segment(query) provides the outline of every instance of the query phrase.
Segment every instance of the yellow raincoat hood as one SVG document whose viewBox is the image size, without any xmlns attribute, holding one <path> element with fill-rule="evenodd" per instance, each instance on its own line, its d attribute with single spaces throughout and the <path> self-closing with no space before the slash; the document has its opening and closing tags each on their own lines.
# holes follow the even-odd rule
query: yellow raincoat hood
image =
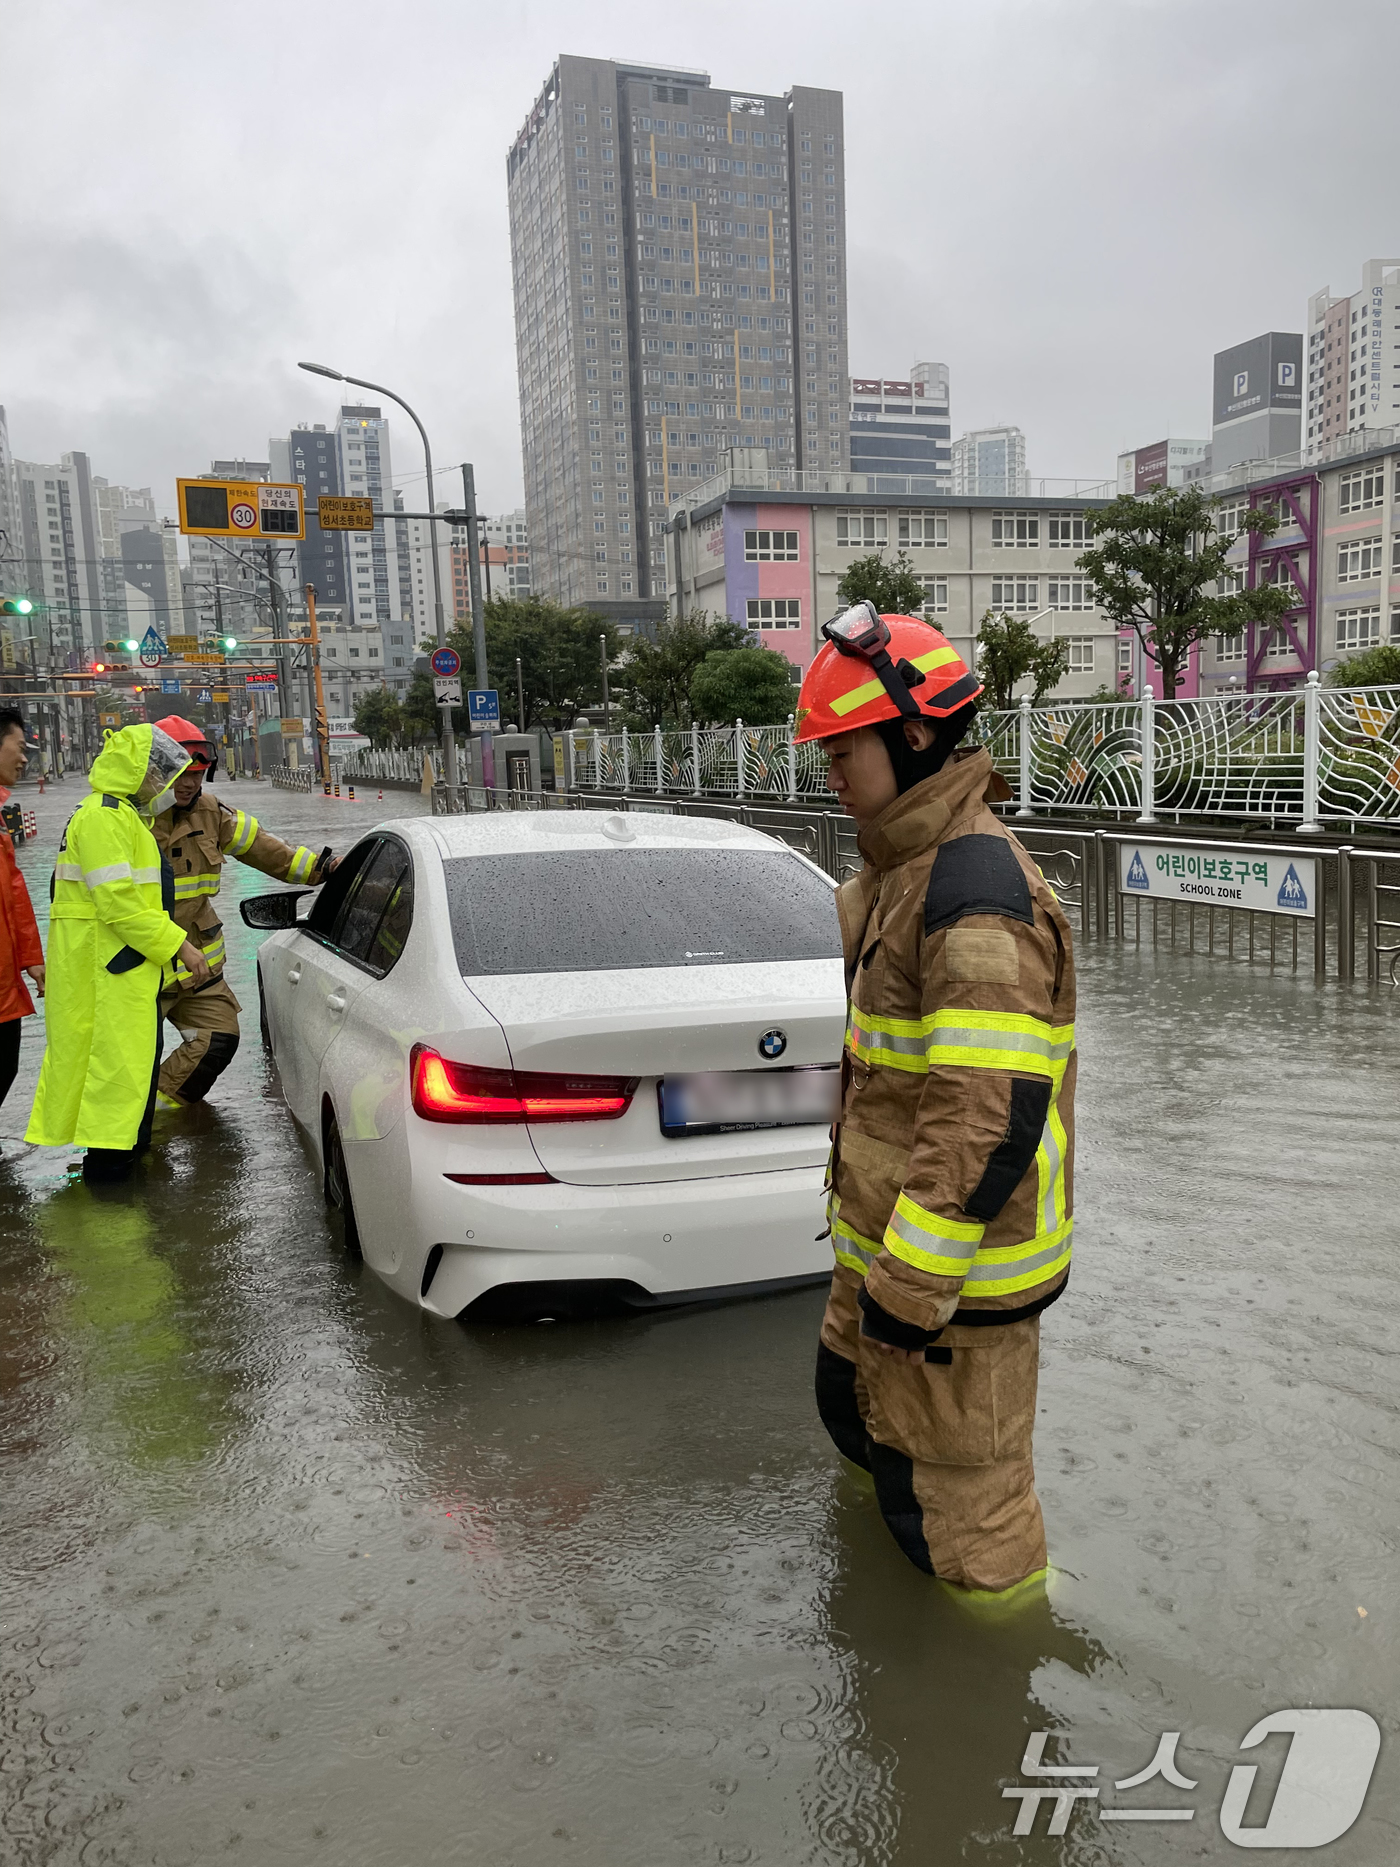
<svg viewBox="0 0 1400 1867">
<path fill-rule="evenodd" d="M 125 797 L 148 814 L 155 811 L 160 800 L 191 761 L 187 750 L 151 724 L 137 724 L 106 733 L 103 748 L 90 767 L 89 782 L 93 791 Z M 154 762 L 160 779 L 148 784 L 148 774 Z"/>
</svg>

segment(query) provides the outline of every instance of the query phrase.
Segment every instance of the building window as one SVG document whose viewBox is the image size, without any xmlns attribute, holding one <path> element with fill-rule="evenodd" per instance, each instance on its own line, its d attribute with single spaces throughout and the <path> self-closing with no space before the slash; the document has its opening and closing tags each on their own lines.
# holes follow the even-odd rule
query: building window
<svg viewBox="0 0 1400 1867">
<path fill-rule="evenodd" d="M 747 561 L 758 562 L 797 562 L 799 557 L 798 533 L 793 531 L 745 530 L 745 556 Z"/>
<path fill-rule="evenodd" d="M 1379 466 L 1343 475 L 1339 484 L 1339 511 L 1345 513 L 1379 507 L 1384 504 L 1384 468 Z"/>
<path fill-rule="evenodd" d="M 1214 515 L 1214 523 L 1217 534 L 1232 535 L 1239 531 L 1243 520 L 1245 508 L 1242 502 L 1234 502 L 1217 508 Z"/>
<path fill-rule="evenodd" d="M 1380 606 L 1376 605 L 1340 611 L 1336 616 L 1336 646 L 1339 651 L 1354 651 L 1376 646 L 1380 641 Z"/>
<path fill-rule="evenodd" d="M 888 515 L 884 512 L 837 511 L 837 548 L 858 548 L 864 546 L 883 546 L 888 544 Z"/>
<path fill-rule="evenodd" d="M 750 624 L 763 629 L 777 629 L 796 628 L 800 626 L 800 599 L 752 599 L 747 601 L 747 618 Z"/>
<path fill-rule="evenodd" d="M 946 578 L 930 577 L 920 578 L 924 591 L 923 612 L 925 616 L 946 612 L 948 608 L 948 583 Z"/>
<path fill-rule="evenodd" d="M 1234 636 L 1219 636 L 1215 638 L 1217 660 L 1221 662 L 1242 662 L 1245 658 L 1246 633 L 1242 631 Z"/>
<path fill-rule="evenodd" d="M 900 512 L 897 516 L 897 529 L 898 541 L 901 546 L 918 547 L 946 547 L 948 542 L 948 524 L 946 514 L 938 513 Z"/>
<path fill-rule="evenodd" d="M 1120 674 L 1131 674 L 1133 663 L 1133 644 L 1131 640 L 1121 637 L 1118 642 L 1117 663 Z"/>
<path fill-rule="evenodd" d="M 1038 547 L 1040 542 L 1039 525 L 1039 515 L 1022 513 L 1004 512 L 992 514 L 992 543 L 994 547 L 1013 547 L 1017 548 Z"/>
<path fill-rule="evenodd" d="M 1002 577 L 992 579 L 991 592 L 991 608 L 999 612 L 1025 613 L 1039 608 L 1038 579 L 1034 577 Z"/>
<path fill-rule="evenodd" d="M 1382 541 L 1379 534 L 1368 538 L 1346 542 L 1338 546 L 1337 578 L 1338 582 L 1367 580 L 1380 576 L 1382 568 Z"/>
<path fill-rule="evenodd" d="M 1095 607 L 1091 585 L 1083 578 L 1061 578 L 1048 579 L 1046 600 L 1049 608 L 1056 610 L 1091 610 Z"/>
<path fill-rule="evenodd" d="M 1069 548 L 1084 549 L 1091 541 L 1091 522 L 1088 515 L 1070 512 L 1052 512 L 1047 515 L 1048 543 L 1051 548 Z"/>
<path fill-rule="evenodd" d="M 1069 658 L 1068 663 L 1068 673 L 1093 673 L 1095 665 L 1095 642 L 1093 637 L 1073 637 L 1068 639 Z"/>
<path fill-rule="evenodd" d="M 1281 629 L 1266 630 L 1264 640 L 1264 654 L 1267 658 L 1280 659 L 1293 657 L 1296 653 L 1291 640 L 1285 630 Z"/>
</svg>

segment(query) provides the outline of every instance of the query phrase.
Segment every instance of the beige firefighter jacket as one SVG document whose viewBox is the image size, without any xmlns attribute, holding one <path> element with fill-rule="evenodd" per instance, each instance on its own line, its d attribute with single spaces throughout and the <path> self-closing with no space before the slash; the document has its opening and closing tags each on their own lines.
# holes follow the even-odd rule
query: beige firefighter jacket
<svg viewBox="0 0 1400 1867">
<path fill-rule="evenodd" d="M 231 856 L 276 879 L 311 884 L 319 861 L 319 852 L 286 843 L 264 830 L 253 815 L 226 805 L 204 789 L 187 808 L 176 805 L 156 818 L 152 826 L 161 857 L 174 871 L 175 908 L 172 917 L 201 948 L 215 975 L 223 968 L 225 949 L 221 921 L 214 905 L 225 858 Z M 189 972 L 176 960 L 167 969 L 163 989 L 189 983 Z"/>
<path fill-rule="evenodd" d="M 1008 795 L 985 750 L 956 755 L 940 772 L 899 797 L 858 838 L 867 867 L 838 891 L 849 992 L 841 1113 L 833 1144 L 830 1214 L 836 1259 L 866 1279 L 862 1298 L 871 1332 L 907 1347 L 949 1324 L 1008 1322 L 1053 1302 L 1066 1278 L 1071 1255 L 1075 988 L 1070 929 L 1052 891 L 1026 853 L 987 805 Z"/>
</svg>

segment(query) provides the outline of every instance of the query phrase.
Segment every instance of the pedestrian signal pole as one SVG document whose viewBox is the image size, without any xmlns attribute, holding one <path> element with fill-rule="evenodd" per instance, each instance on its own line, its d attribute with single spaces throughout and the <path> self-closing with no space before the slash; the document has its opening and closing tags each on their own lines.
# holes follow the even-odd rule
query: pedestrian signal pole
<svg viewBox="0 0 1400 1867">
<path fill-rule="evenodd" d="M 329 792 L 331 780 L 329 756 L 329 736 L 321 667 L 315 585 L 307 584 L 305 588 L 309 622 L 310 654 L 314 684 L 317 738 L 320 774 L 324 789 Z"/>
</svg>

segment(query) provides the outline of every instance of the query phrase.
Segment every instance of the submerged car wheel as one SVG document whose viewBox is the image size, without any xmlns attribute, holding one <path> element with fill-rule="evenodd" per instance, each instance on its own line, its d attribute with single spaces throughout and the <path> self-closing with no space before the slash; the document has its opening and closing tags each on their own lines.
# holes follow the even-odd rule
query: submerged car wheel
<svg viewBox="0 0 1400 1867">
<path fill-rule="evenodd" d="M 340 1214 L 343 1230 L 343 1243 L 347 1254 L 357 1258 L 362 1254 L 342 1141 L 334 1113 L 327 1112 L 325 1119 L 324 1162 L 324 1193 L 327 1206 Z"/>
</svg>

